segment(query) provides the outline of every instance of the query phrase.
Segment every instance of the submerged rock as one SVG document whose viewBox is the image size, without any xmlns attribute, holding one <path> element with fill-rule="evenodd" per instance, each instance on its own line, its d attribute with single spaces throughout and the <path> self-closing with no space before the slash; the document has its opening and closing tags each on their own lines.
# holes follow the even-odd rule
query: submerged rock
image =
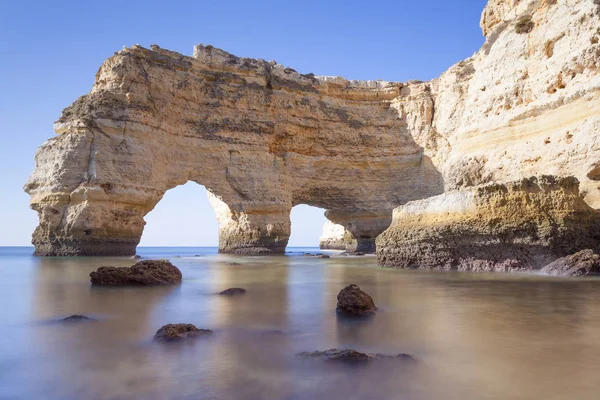
<svg viewBox="0 0 600 400">
<path fill-rule="evenodd" d="M 296 355 L 300 357 L 322 359 L 329 361 L 335 361 L 349 363 L 362 362 L 366 362 L 374 360 L 390 359 L 407 360 L 414 361 L 413 357 L 407 354 L 402 353 L 397 355 L 388 355 L 376 353 L 363 353 L 353 349 L 339 349 L 336 348 L 323 351 L 303 352 Z"/>
<path fill-rule="evenodd" d="M 96 319 L 88 317 L 84 315 L 80 315 L 76 314 L 77 315 L 72 315 L 68 317 L 59 320 L 58 322 L 64 322 L 68 323 L 79 322 L 87 322 L 96 321 Z"/>
<path fill-rule="evenodd" d="M 247 292 L 246 289 L 242 288 L 229 288 L 225 290 L 224 290 L 219 293 L 219 295 L 231 296 L 244 294 Z"/>
<path fill-rule="evenodd" d="M 164 260 L 145 260 L 137 263 L 131 267 L 101 267 L 89 274 L 93 285 L 107 285 L 111 286 L 128 285 L 161 285 L 179 283 L 182 279 L 182 275 L 180 270 L 168 261 Z"/>
<path fill-rule="evenodd" d="M 180 323 L 178 324 L 168 324 L 161 327 L 156 333 L 153 340 L 156 341 L 177 341 L 212 334 L 212 331 L 207 329 L 200 329 L 192 324 L 188 324 Z"/>
<path fill-rule="evenodd" d="M 541 272 L 549 275 L 558 276 L 579 276 L 596 275 L 600 274 L 600 256 L 592 250 L 586 249 L 565 257 L 563 257 L 542 268 Z"/>
<path fill-rule="evenodd" d="M 377 238 L 377 255 L 380 265 L 388 267 L 445 270 L 510 272 L 539 269 L 557 259 L 584 249 L 600 250 L 600 215 L 584 201 L 579 191 L 579 181 L 573 177 L 540 176 L 506 183 L 494 183 L 454 190 L 428 199 L 410 202 L 395 209 L 391 226 Z"/>
<path fill-rule="evenodd" d="M 330 258 L 330 256 L 322 253 L 315 253 L 317 254 L 309 253 L 305 253 L 304 256 L 306 257 L 323 258 Z"/>
<path fill-rule="evenodd" d="M 340 291 L 337 297 L 337 307 L 336 309 L 337 313 L 347 316 L 369 316 L 374 315 L 377 309 L 373 300 L 369 295 L 361 290 L 359 286 L 351 284 Z"/>
</svg>

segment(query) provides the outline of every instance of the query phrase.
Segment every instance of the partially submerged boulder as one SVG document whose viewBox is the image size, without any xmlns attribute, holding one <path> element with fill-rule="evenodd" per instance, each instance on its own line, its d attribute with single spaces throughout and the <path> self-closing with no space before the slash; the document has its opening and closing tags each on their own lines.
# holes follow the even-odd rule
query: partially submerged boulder
<svg viewBox="0 0 600 400">
<path fill-rule="evenodd" d="M 59 320 L 58 322 L 70 323 L 81 322 L 87 322 L 96 321 L 96 319 L 88 317 L 84 315 L 75 314 L 77 315 L 72 315 L 68 317 Z"/>
<path fill-rule="evenodd" d="M 161 285 L 172 284 L 181 282 L 182 278 L 181 271 L 167 260 L 145 260 L 137 263 L 131 267 L 101 267 L 90 274 L 92 285 L 99 285 L 118 286 L 121 285 Z"/>
<path fill-rule="evenodd" d="M 544 267 L 541 272 L 549 275 L 558 276 L 577 276 L 600 275 L 600 256 L 592 250 L 586 249 L 565 257 L 560 258 Z"/>
<path fill-rule="evenodd" d="M 402 353 L 397 355 L 388 355 L 376 353 L 363 353 L 353 349 L 339 349 L 336 348 L 323 351 L 304 352 L 297 354 L 297 356 L 307 358 L 321 359 L 329 361 L 335 361 L 347 363 L 355 363 L 366 362 L 374 360 L 380 360 L 384 359 L 391 360 L 395 359 L 409 361 L 414 361 L 413 357 L 407 354 Z"/>
<path fill-rule="evenodd" d="M 584 249 L 600 250 L 600 215 L 584 201 L 579 191 L 579 181 L 573 177 L 540 176 L 507 183 L 494 183 L 454 190 L 423 200 L 410 202 L 394 210 L 392 225 L 377 238 L 377 255 L 379 264 L 386 267 L 474 271 L 498 271 L 507 272 L 539 269 L 557 259 Z"/>
<path fill-rule="evenodd" d="M 219 295 L 230 296 L 232 296 L 244 294 L 246 293 L 246 289 L 242 288 L 229 288 L 225 290 L 224 290 L 219 293 Z"/>
<path fill-rule="evenodd" d="M 170 341 L 178 341 L 190 338 L 194 338 L 211 334 L 213 331 L 206 329 L 200 329 L 192 324 L 188 324 L 181 323 L 177 324 L 168 324 L 161 327 L 156 333 L 153 340 L 161 342 Z"/>
<path fill-rule="evenodd" d="M 370 316 L 374 315 L 377 309 L 373 300 L 369 295 L 361 290 L 359 286 L 351 284 L 340 291 L 337 297 L 337 307 L 336 309 L 337 313 L 345 316 L 358 317 Z"/>
</svg>

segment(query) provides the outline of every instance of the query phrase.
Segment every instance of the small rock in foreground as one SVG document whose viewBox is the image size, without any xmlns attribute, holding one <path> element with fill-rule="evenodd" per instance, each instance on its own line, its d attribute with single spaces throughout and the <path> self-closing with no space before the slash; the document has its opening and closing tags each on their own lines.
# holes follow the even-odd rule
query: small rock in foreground
<svg viewBox="0 0 600 400">
<path fill-rule="evenodd" d="M 137 263 L 131 267 L 101 267 L 90 274 L 92 284 L 97 285 L 117 286 L 124 285 L 162 285 L 180 283 L 182 279 L 182 275 L 180 270 L 168 261 L 164 260 L 145 260 Z"/>
<path fill-rule="evenodd" d="M 596 275 L 600 274 L 600 256 L 591 249 L 586 249 L 565 257 L 560 258 L 542 268 L 540 272 L 555 276 L 581 276 Z"/>
<path fill-rule="evenodd" d="M 337 361 L 350 363 L 357 362 L 363 362 L 386 359 L 390 360 L 395 359 L 400 359 L 408 361 L 412 361 L 416 360 L 412 356 L 403 353 L 396 355 L 388 355 L 376 353 L 363 353 L 353 349 L 338 349 L 336 348 L 323 351 L 303 352 L 297 355 L 301 357 L 323 359 L 329 361 Z"/>
<path fill-rule="evenodd" d="M 373 300 L 369 295 L 361 290 L 359 286 L 351 284 L 340 291 L 337 297 L 337 306 L 336 311 L 340 314 L 347 316 L 369 316 L 374 315 L 377 309 Z"/>
<path fill-rule="evenodd" d="M 96 321 L 96 319 L 92 318 L 83 315 L 79 315 L 75 314 L 77 315 L 72 315 L 68 317 L 59 320 L 58 322 L 69 322 L 67 323 L 76 322 L 85 322 Z"/>
<path fill-rule="evenodd" d="M 178 324 L 168 324 L 161 327 L 156 333 L 153 340 L 156 341 L 177 341 L 207 335 L 212 333 L 212 331 L 207 329 L 198 329 L 195 325 L 191 324 L 186 324 L 180 323 Z"/>
<path fill-rule="evenodd" d="M 222 291 L 218 294 L 221 295 L 229 296 L 245 294 L 246 293 L 246 289 L 242 288 L 229 288 L 227 289 Z"/>
</svg>

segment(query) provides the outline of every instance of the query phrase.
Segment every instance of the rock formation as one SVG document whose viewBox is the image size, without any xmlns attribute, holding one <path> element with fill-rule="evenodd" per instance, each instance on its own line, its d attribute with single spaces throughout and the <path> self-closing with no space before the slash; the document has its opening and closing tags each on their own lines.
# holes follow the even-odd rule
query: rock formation
<svg viewBox="0 0 600 400">
<path fill-rule="evenodd" d="M 341 250 L 346 250 L 353 251 L 357 246 L 356 241 L 352 235 L 344 226 L 328 221 L 324 224 L 322 234 L 320 238 L 320 249 Z"/>
<path fill-rule="evenodd" d="M 94 285 L 112 286 L 133 285 L 162 285 L 178 283 L 182 282 L 182 274 L 180 270 L 168 261 L 164 260 L 145 260 L 137 263 L 131 267 L 100 267 L 95 271 L 90 273 L 91 283 Z"/>
<path fill-rule="evenodd" d="M 156 333 L 153 340 L 157 342 L 167 342 L 178 341 L 212 334 L 212 331 L 207 329 L 200 329 L 191 324 L 178 323 L 180 324 L 168 324 L 161 327 Z"/>
<path fill-rule="evenodd" d="M 219 295 L 228 296 L 235 296 L 239 295 L 244 294 L 248 291 L 247 290 L 243 288 L 229 288 L 220 292 L 219 291 Z"/>
<path fill-rule="evenodd" d="M 368 294 L 361 290 L 359 286 L 352 284 L 350 284 L 340 291 L 337 297 L 337 301 L 336 312 L 341 315 L 352 317 L 358 317 L 371 316 L 375 314 L 377 309 L 373 300 Z"/>
<path fill-rule="evenodd" d="M 586 249 L 565 257 L 563 257 L 542 268 L 541 272 L 545 274 L 556 276 L 577 276 L 600 275 L 600 255 L 589 249 Z"/>
<path fill-rule="evenodd" d="M 300 357 L 315 359 L 321 359 L 329 361 L 334 361 L 346 363 L 366 362 L 376 360 L 389 360 L 416 361 L 411 355 L 403 353 L 395 355 L 389 355 L 377 353 L 363 353 L 353 349 L 339 349 L 336 348 L 323 351 L 303 352 L 296 355 Z"/>
<path fill-rule="evenodd" d="M 38 255 L 132 255 L 141 236 L 146 215 L 169 189 L 193 180 L 207 188 L 220 225 L 219 247 L 222 252 L 251 253 L 284 252 L 290 232 L 289 210 L 296 204 L 307 204 L 327 209 L 328 220 L 345 227 L 357 241 L 355 251 L 373 251 L 375 237 L 389 226 L 393 209 L 412 200 L 423 199 L 449 190 L 496 181 L 510 181 L 537 174 L 577 176 L 586 202 L 600 209 L 600 103 L 597 98 L 600 87 L 600 6 L 594 0 L 490 0 L 482 15 L 481 25 L 487 40 L 480 51 L 429 82 L 348 81 L 342 78 L 307 76 L 273 62 L 237 57 L 210 46 L 197 45 L 192 58 L 152 46 L 151 51 L 137 45 L 119 52 L 102 64 L 91 92 L 64 110 L 54 129 L 60 135 L 43 144 L 36 155 L 36 167 L 25 188 L 41 221 L 32 238 Z"/>
<path fill-rule="evenodd" d="M 427 199 L 411 202 L 394 210 L 392 226 L 376 239 L 378 260 L 381 265 L 391 267 L 451 270 L 496 271 L 514 271 L 538 269 L 560 257 L 566 256 L 583 249 L 600 249 L 600 215 L 585 202 L 579 193 L 578 183 L 575 178 L 557 178 L 545 176 L 538 178 L 532 178 L 505 184 L 489 184 L 452 191 Z"/>
</svg>

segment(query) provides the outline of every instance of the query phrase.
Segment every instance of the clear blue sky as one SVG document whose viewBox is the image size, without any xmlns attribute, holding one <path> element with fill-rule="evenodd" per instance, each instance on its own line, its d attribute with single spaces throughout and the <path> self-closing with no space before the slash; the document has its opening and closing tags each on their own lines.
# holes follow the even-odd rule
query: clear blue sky
<svg viewBox="0 0 600 400">
<path fill-rule="evenodd" d="M 283 1 L 110 1 L 49 1 L 0 1 L 0 179 L 0 245 L 28 245 L 38 217 L 28 206 L 28 196 L 21 190 L 33 168 L 33 157 L 37 147 L 53 135 L 52 125 L 63 109 L 91 88 L 95 74 L 102 61 L 124 46 L 154 44 L 191 56 L 194 43 L 210 44 L 241 56 L 275 60 L 300 72 L 321 75 L 340 75 L 350 79 L 382 79 L 394 81 L 428 80 L 437 76 L 453 64 L 473 54 L 484 43 L 478 22 L 486 0 Z M 217 243 L 216 220 L 202 187 L 189 184 L 171 190 L 148 217 L 142 245 L 213 245 Z M 324 218 L 321 210 L 299 205 L 293 210 L 291 245 L 316 245 Z"/>
</svg>

